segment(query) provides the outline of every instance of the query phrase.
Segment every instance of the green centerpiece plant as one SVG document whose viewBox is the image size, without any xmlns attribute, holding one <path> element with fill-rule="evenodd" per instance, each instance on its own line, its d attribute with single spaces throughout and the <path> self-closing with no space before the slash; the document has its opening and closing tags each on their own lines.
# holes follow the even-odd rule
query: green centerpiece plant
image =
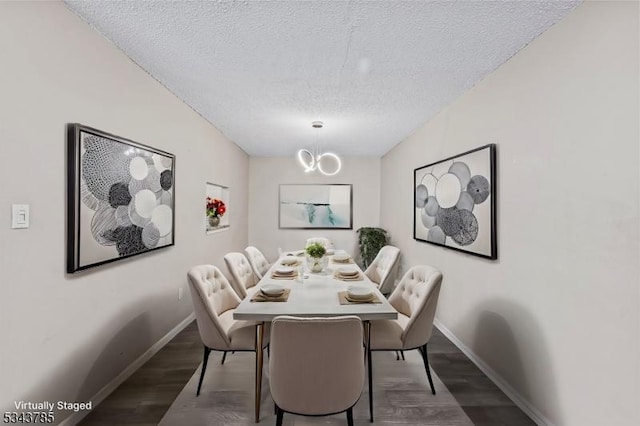
<svg viewBox="0 0 640 426">
<path fill-rule="evenodd" d="M 322 244 L 318 243 L 313 243 L 306 247 L 305 251 L 307 255 L 307 265 L 310 271 L 317 273 L 321 272 L 325 268 L 327 264 L 327 260 L 325 256 L 326 252 L 326 248 Z"/>
</svg>

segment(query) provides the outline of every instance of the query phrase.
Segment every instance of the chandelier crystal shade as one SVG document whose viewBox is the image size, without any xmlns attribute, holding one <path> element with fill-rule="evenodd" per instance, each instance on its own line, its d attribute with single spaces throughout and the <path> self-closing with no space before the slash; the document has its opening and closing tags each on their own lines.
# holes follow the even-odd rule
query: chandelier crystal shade
<svg viewBox="0 0 640 426">
<path fill-rule="evenodd" d="M 316 140 L 313 148 L 313 152 L 306 149 L 300 149 L 297 153 L 298 160 L 306 173 L 312 172 L 316 170 L 327 176 L 332 176 L 338 174 L 342 165 L 341 160 L 337 154 L 329 152 L 322 153 L 318 141 L 318 132 L 323 126 L 323 122 L 319 121 L 312 122 L 312 126 L 316 131 Z"/>
</svg>

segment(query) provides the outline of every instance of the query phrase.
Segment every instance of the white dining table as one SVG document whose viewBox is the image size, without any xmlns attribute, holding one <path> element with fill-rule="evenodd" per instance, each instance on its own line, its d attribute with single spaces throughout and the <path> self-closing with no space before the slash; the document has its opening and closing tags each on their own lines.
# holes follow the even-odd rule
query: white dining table
<svg viewBox="0 0 640 426">
<path fill-rule="evenodd" d="M 255 292 L 249 294 L 235 309 L 233 316 L 236 320 L 257 321 L 255 342 L 256 360 L 255 395 L 255 422 L 259 422 L 263 360 L 264 325 L 280 315 L 286 315 L 306 317 L 323 317 L 349 315 L 358 316 L 363 322 L 364 328 L 369 380 L 369 400 L 371 420 L 373 422 L 372 405 L 371 352 L 369 346 L 370 320 L 397 319 L 397 311 L 393 307 L 355 263 L 345 265 L 333 261 L 333 256 L 329 256 L 329 262 L 326 270 L 321 273 L 311 273 L 307 270 L 304 256 L 295 256 L 296 253 L 283 253 L 259 282 L 257 288 L 267 284 L 279 284 L 291 290 L 286 302 L 252 302 L 251 297 Z M 382 303 L 365 303 L 341 305 L 338 293 L 346 290 L 350 285 L 369 286 Z M 276 268 L 283 268 L 282 260 L 297 258 L 301 264 L 297 269 L 303 274 L 303 279 L 273 279 L 272 274 Z M 344 281 L 333 277 L 337 268 L 346 266 L 357 268 L 363 279 L 358 281 Z M 336 250 L 334 254 L 347 254 L 342 250 Z"/>
</svg>

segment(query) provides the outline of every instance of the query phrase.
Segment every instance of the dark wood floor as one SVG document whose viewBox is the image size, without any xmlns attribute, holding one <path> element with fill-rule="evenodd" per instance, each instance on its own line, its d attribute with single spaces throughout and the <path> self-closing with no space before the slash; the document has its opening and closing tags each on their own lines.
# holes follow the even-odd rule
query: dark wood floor
<svg viewBox="0 0 640 426">
<path fill-rule="evenodd" d="M 120 386 L 85 418 L 79 425 L 108 426 L 118 425 L 141 426 L 157 425 L 182 389 L 192 376 L 202 360 L 202 345 L 194 322 L 189 325 L 142 367 Z M 439 330 L 435 329 L 429 345 L 429 358 L 432 368 L 456 399 L 469 418 L 478 426 L 535 426 L 534 422 L 530 419 L 453 344 L 439 331 Z"/>
</svg>

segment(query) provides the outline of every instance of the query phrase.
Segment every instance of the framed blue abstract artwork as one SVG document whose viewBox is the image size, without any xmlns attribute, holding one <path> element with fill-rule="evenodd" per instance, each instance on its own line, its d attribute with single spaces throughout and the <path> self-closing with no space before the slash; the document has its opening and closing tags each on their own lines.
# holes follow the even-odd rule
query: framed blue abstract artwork
<svg viewBox="0 0 640 426">
<path fill-rule="evenodd" d="M 71 273 L 169 246 L 174 245 L 175 158 L 172 154 L 95 129 L 78 124 L 69 124 L 67 133 L 67 272 Z"/>
<path fill-rule="evenodd" d="M 495 215 L 496 205 L 495 181 L 496 177 L 495 144 L 489 144 L 449 158 L 414 169 L 414 239 L 491 259 L 497 259 L 496 219 Z"/>
<path fill-rule="evenodd" d="M 352 229 L 352 185 L 348 184 L 282 184 L 279 188 L 279 229 Z"/>
</svg>

